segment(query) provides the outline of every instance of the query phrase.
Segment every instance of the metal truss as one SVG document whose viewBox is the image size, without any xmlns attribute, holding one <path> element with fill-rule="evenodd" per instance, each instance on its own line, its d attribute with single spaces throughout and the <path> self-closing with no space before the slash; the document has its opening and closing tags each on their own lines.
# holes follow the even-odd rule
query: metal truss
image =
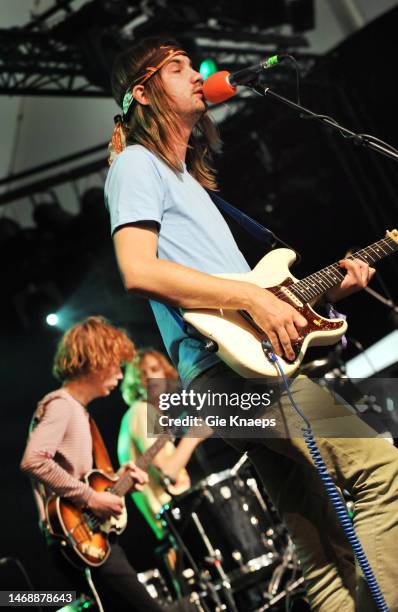
<svg viewBox="0 0 398 612">
<path fill-rule="evenodd" d="M 134 0 L 89 0 L 77 10 L 73 9 L 74 0 L 54 0 L 54 4 L 46 11 L 33 17 L 28 24 L 20 28 L 0 29 L 0 95 L 107 97 L 111 95 L 109 81 L 109 68 L 112 61 L 110 54 L 125 44 L 132 44 L 142 25 L 135 29 L 134 20 L 142 17 L 145 12 L 144 3 Z M 219 23 L 212 27 L 203 23 L 194 23 L 190 21 L 182 32 L 176 23 L 176 35 L 183 34 L 185 39 L 190 39 L 200 55 L 207 53 L 222 62 L 230 52 L 239 58 L 238 63 L 245 63 L 245 57 L 262 57 L 268 48 L 271 54 L 277 49 L 291 50 L 306 47 L 306 38 L 299 33 L 287 37 L 271 31 L 249 31 L 233 27 L 226 27 Z M 151 28 L 152 20 L 157 24 L 156 11 L 160 9 L 155 2 L 144 26 Z M 222 66 L 232 71 L 236 62 L 230 60 Z M 130 31 L 126 32 L 127 24 L 132 24 Z"/>
<path fill-rule="evenodd" d="M 88 78 L 84 52 L 76 45 L 58 40 L 51 32 L 29 31 L 21 29 L 0 30 L 0 94 L 13 95 L 37 95 L 85 97 L 108 97 L 112 94 L 105 82 L 97 84 Z M 207 53 L 221 63 L 230 53 L 240 57 L 237 64 L 244 63 L 246 57 L 260 57 L 266 54 L 265 48 L 269 48 L 269 53 L 275 52 L 275 42 L 265 37 L 263 46 L 259 46 L 238 48 L 226 45 L 218 46 L 216 41 L 212 44 L 197 45 L 198 50 L 202 55 Z M 227 62 L 224 67 L 233 71 L 232 62 Z M 190 36 L 196 36 L 200 33 L 191 31 Z M 211 36 L 211 31 L 206 30 L 206 37 Z"/>
<path fill-rule="evenodd" d="M 90 82 L 85 75 L 81 52 L 73 46 L 57 40 L 49 33 L 35 31 L 31 32 L 20 29 L 3 30 L 0 33 L 0 94 L 15 95 L 35 95 L 100 97 L 108 97 L 110 92 L 101 87 Z"/>
<path fill-rule="evenodd" d="M 56 0 L 47 11 L 33 16 L 30 22 L 22 28 L 0 29 L 0 95 L 14 95 L 76 97 L 110 97 L 109 70 L 110 61 L 109 50 L 116 51 L 142 35 L 155 34 L 150 29 L 158 23 L 159 12 L 176 5 L 176 0 L 150 0 L 143 2 L 136 0 L 89 0 L 76 11 L 73 6 L 76 0 Z M 179 15 L 166 11 L 169 19 L 176 23 L 176 37 L 189 42 L 197 62 L 211 56 L 222 68 L 232 72 L 245 65 L 249 65 L 277 52 L 291 52 L 299 60 L 304 75 L 313 67 L 318 57 L 296 51 L 308 46 L 303 34 L 282 35 L 272 30 L 255 30 L 217 21 L 211 25 L 202 19 L 196 21 L 191 17 L 182 30 Z M 63 183 L 72 181 L 106 168 L 106 143 L 93 148 L 54 162 L 0 180 L 0 188 L 7 183 L 8 189 L 0 195 L 0 206 Z M 227 112 L 216 118 L 221 122 L 245 108 L 248 99 L 245 94 L 230 101 Z M 269 84 L 295 81 L 295 72 L 284 71 L 270 71 Z M 59 171 L 44 178 L 42 174 L 55 167 L 63 167 Z M 143 13 L 148 15 L 144 25 L 147 31 L 141 31 Z M 187 1 L 184 5 L 196 8 L 196 0 Z M 81 164 L 70 169 L 70 162 L 79 160 Z M 102 155 L 93 161 L 91 155 L 98 152 Z M 21 184 L 30 175 L 31 182 Z M 151 11 L 144 9 L 151 4 Z"/>
<path fill-rule="evenodd" d="M 0 29 L 0 94 L 15 95 L 41 95 L 60 96 L 107 97 L 111 94 L 109 80 L 104 62 L 107 58 L 102 52 L 102 37 L 109 34 L 121 39 L 117 32 L 123 25 L 140 12 L 127 0 L 120 2 L 119 12 L 115 13 L 114 6 L 118 3 L 101 0 L 88 0 L 79 10 L 74 10 L 72 6 L 76 0 L 55 0 L 50 9 L 33 17 L 31 21 L 22 28 Z"/>
</svg>

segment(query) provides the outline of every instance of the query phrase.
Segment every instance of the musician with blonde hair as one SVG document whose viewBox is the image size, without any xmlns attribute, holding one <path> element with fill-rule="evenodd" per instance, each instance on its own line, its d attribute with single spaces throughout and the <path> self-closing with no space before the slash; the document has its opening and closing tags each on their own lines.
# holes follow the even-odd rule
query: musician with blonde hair
<svg viewBox="0 0 398 612">
<path fill-rule="evenodd" d="M 89 404 L 97 398 L 108 396 L 117 386 L 123 377 L 121 365 L 131 360 L 135 353 L 134 345 L 125 332 L 113 326 L 102 317 L 92 316 L 75 325 L 64 334 L 59 342 L 53 365 L 53 373 L 62 383 L 61 387 L 49 393 L 39 401 L 32 420 L 31 430 L 21 464 L 21 469 L 32 478 L 34 492 L 39 512 L 40 526 L 50 545 L 53 560 L 70 583 L 70 590 L 87 590 L 83 573 L 67 562 L 52 534 L 45 509 L 49 497 L 54 494 L 71 503 L 79 510 L 86 509 L 102 520 L 120 516 L 124 508 L 124 500 L 113 492 L 93 490 L 82 478 L 95 467 L 93 459 L 96 427 L 88 410 Z M 161 609 L 138 580 L 137 576 L 119 543 L 115 539 L 112 543 L 109 556 L 102 565 L 91 570 L 91 579 L 100 596 L 105 611 L 117 611 L 157 612 Z M 135 490 L 140 490 L 147 480 L 147 475 L 132 462 L 119 469 L 118 476 L 128 471 L 133 480 Z"/>
</svg>

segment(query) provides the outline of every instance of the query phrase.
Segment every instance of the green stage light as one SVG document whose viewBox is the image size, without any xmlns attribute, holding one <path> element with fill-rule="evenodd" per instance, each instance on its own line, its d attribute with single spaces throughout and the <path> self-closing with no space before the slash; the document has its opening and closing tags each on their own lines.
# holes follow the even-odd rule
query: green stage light
<svg viewBox="0 0 398 612">
<path fill-rule="evenodd" d="M 205 80 L 210 76 L 216 72 L 218 71 L 217 65 L 216 64 L 214 60 L 210 58 L 206 58 L 208 59 L 203 60 L 200 65 L 199 71 L 203 78 L 203 80 Z"/>
</svg>

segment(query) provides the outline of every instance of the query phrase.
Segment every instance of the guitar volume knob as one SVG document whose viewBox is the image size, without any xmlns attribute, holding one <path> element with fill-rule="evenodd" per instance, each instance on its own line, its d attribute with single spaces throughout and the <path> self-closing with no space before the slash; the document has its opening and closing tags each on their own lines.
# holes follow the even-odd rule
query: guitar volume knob
<svg viewBox="0 0 398 612">
<path fill-rule="evenodd" d="M 209 352 L 214 353 L 218 351 L 218 345 L 216 341 L 210 339 L 206 341 L 204 345 L 205 349 Z"/>
</svg>

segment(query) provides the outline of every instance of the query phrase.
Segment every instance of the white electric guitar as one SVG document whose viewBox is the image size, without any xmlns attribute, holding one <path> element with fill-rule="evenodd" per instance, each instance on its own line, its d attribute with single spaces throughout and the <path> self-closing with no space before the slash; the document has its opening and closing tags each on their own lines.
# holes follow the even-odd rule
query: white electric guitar
<svg viewBox="0 0 398 612">
<path fill-rule="evenodd" d="M 293 250 L 282 248 L 273 251 L 263 257 L 251 272 L 243 274 L 221 274 L 216 276 L 233 280 L 250 282 L 270 291 L 297 309 L 308 320 L 308 326 L 303 329 L 299 338 L 293 345 L 295 356 L 294 362 L 280 358 L 281 364 L 286 375 L 292 375 L 299 367 L 309 346 L 331 345 L 337 343 L 347 330 L 347 323 L 343 318 L 329 319 L 319 315 L 311 306 L 329 289 L 339 284 L 344 277 L 344 273 L 337 262 L 301 280 L 295 279 L 288 269 L 297 258 Z M 197 309 L 184 311 L 183 319 L 212 342 L 212 348 L 222 360 L 241 376 L 249 378 L 280 376 L 278 368 L 268 357 L 262 341 L 267 339 L 266 335 L 255 323 L 247 312 L 242 310 L 222 310 Z M 398 230 L 386 231 L 386 237 L 350 256 L 371 264 L 398 250 Z"/>
</svg>

